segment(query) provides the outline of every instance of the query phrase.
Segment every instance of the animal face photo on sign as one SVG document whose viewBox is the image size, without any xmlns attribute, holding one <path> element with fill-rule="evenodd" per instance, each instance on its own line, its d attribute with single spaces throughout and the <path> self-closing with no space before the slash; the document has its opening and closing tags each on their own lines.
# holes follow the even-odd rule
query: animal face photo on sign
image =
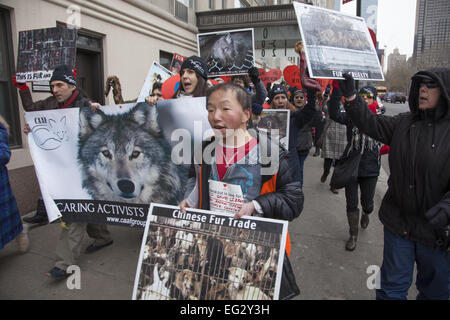
<svg viewBox="0 0 450 320">
<path fill-rule="evenodd" d="M 78 159 L 82 172 L 82 185 L 94 199 L 147 204 L 151 202 L 155 202 L 176 204 L 181 201 L 184 178 L 179 168 L 172 163 L 170 146 L 161 134 L 156 119 L 156 111 L 145 103 L 138 103 L 126 113 L 115 115 L 107 115 L 101 110 L 94 112 L 89 108 L 80 108 L 80 125 Z"/>
<path fill-rule="evenodd" d="M 233 30 L 224 32 L 199 34 L 197 37 L 198 41 L 198 48 L 199 56 L 205 60 L 209 67 L 208 73 L 209 77 L 214 77 L 224 75 L 232 75 L 247 74 L 249 69 L 254 66 L 255 61 L 254 54 L 254 42 L 253 29 L 243 29 L 239 30 Z"/>
<path fill-rule="evenodd" d="M 290 110 L 274 109 L 264 109 L 260 115 L 253 115 L 251 125 L 249 128 L 254 128 L 259 132 L 265 134 L 270 137 L 274 140 L 278 140 L 282 146 L 288 150 L 289 126 Z"/>
</svg>

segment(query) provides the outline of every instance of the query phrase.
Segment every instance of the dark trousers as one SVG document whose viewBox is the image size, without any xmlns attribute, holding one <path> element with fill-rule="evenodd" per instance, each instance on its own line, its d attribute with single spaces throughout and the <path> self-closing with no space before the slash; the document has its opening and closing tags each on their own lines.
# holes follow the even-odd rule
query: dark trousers
<svg viewBox="0 0 450 320">
<path fill-rule="evenodd" d="M 302 188 L 303 186 L 303 181 L 304 163 L 309 153 L 303 154 L 300 152 L 298 152 L 299 159 L 300 171 L 300 183 Z"/>
<path fill-rule="evenodd" d="M 425 299 L 448 300 L 450 287 L 450 253 L 440 248 L 436 248 L 411 241 L 392 233 L 386 228 L 384 228 L 384 240 L 383 261 L 380 272 L 380 287 L 376 291 L 376 298 L 379 300 L 389 299 L 406 300 L 408 292 L 413 280 L 414 268 L 414 264 L 417 263 L 417 271 L 416 286 L 419 293 L 416 298 L 417 300 Z"/>
<path fill-rule="evenodd" d="M 374 207 L 374 197 L 376 185 L 378 177 L 358 177 L 358 179 L 356 182 L 349 184 L 345 187 L 345 192 L 346 200 L 347 212 L 353 212 L 358 210 L 358 186 L 361 191 L 360 199 L 361 201 L 361 206 L 365 214 L 369 214 L 373 211 Z"/>
<path fill-rule="evenodd" d="M 324 162 L 323 167 L 324 171 L 323 172 L 327 174 L 329 173 L 332 165 L 334 166 L 338 163 L 338 159 L 326 158 L 324 158 Z"/>
</svg>

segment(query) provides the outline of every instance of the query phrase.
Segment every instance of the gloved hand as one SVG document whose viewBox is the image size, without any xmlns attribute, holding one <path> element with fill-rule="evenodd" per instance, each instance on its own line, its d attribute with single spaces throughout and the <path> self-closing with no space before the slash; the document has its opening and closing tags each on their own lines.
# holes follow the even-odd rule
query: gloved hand
<svg viewBox="0 0 450 320">
<path fill-rule="evenodd" d="M 352 76 L 348 73 L 345 73 L 343 74 L 344 80 L 338 80 L 338 84 L 345 98 L 348 98 L 356 94 L 355 83 L 355 82 Z"/>
<path fill-rule="evenodd" d="M 21 91 L 25 91 L 29 90 L 29 88 L 26 83 L 17 82 L 16 76 L 14 74 L 12 77 L 12 84 L 16 87 Z"/>
<path fill-rule="evenodd" d="M 253 114 L 258 115 L 262 113 L 263 107 L 262 105 L 257 103 L 253 103 L 252 106 L 252 112 Z"/>
<path fill-rule="evenodd" d="M 255 67 L 253 67 L 249 69 L 248 74 L 249 77 L 254 85 L 255 85 L 260 81 L 259 76 L 259 70 Z"/>
<path fill-rule="evenodd" d="M 443 229 L 447 227 L 450 223 L 450 200 L 445 200 L 440 202 L 434 206 L 425 213 L 425 216 L 431 226 L 436 229 Z"/>
</svg>

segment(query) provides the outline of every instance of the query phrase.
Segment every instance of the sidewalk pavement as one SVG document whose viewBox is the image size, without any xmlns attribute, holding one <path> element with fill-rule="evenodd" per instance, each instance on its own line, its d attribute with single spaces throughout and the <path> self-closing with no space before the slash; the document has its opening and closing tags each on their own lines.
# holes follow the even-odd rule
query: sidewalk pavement
<svg viewBox="0 0 450 320">
<path fill-rule="evenodd" d="M 370 217 L 369 227 L 365 230 L 360 230 L 356 250 L 352 252 L 345 251 L 345 243 L 349 236 L 346 215 L 344 190 L 340 189 L 337 195 L 330 192 L 328 183 L 330 178 L 324 183 L 319 183 L 322 172 L 323 158 L 310 156 L 305 161 L 304 184 L 305 202 L 304 209 L 299 218 L 289 224 L 290 237 L 292 242 L 291 261 L 301 293 L 295 300 L 327 299 L 336 300 L 351 300 L 355 299 L 370 300 L 375 298 L 375 290 L 368 288 L 367 283 L 374 284 L 374 269 L 382 264 L 383 236 L 382 226 L 377 214 L 381 200 L 387 188 L 387 177 L 383 169 L 378 182 L 375 198 L 375 211 Z M 109 226 L 115 243 L 93 254 L 84 254 L 84 250 L 89 244 L 89 239 L 85 235 L 79 265 L 81 272 L 81 288 L 69 290 L 66 281 L 57 282 L 44 275 L 53 267 L 55 260 L 55 250 L 61 228 L 59 222 L 47 225 L 29 228 L 30 250 L 24 254 L 19 253 L 16 241 L 12 242 L 0 251 L 0 299 L 29 299 L 60 300 L 97 299 L 102 300 L 131 299 L 142 237 L 144 229 Z M 414 299 L 417 293 L 414 284 L 409 293 L 409 298 Z"/>
</svg>

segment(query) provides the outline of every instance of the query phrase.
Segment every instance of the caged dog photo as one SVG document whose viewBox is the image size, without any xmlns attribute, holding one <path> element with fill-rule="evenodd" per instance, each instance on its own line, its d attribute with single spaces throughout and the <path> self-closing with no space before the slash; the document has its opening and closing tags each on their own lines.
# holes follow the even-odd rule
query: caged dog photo
<svg viewBox="0 0 450 320">
<path fill-rule="evenodd" d="M 82 186 L 94 200 L 103 200 L 147 204 L 154 202 L 169 204 L 176 204 L 183 199 L 183 189 L 188 173 L 171 161 L 171 148 L 169 144 L 164 138 L 159 127 L 155 110 L 145 103 L 138 103 L 127 112 L 122 114 L 108 115 L 98 109 L 95 113 L 88 107 L 80 108 L 79 123 L 78 160 L 82 176 Z"/>
<path fill-rule="evenodd" d="M 278 266 L 280 235 L 268 232 L 241 230 L 235 228 L 168 218 L 152 216 L 145 247 L 143 253 L 136 294 L 137 300 L 273 300 L 274 296 Z"/>
</svg>

